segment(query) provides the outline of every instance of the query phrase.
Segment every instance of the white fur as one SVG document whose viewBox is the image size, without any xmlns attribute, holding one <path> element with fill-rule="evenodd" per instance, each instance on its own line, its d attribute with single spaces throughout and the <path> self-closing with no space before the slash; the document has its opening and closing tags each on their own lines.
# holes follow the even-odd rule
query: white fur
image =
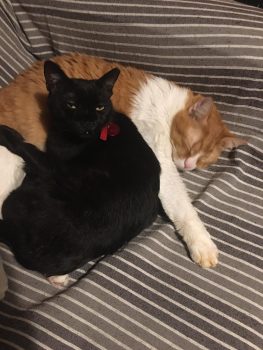
<svg viewBox="0 0 263 350">
<path fill-rule="evenodd" d="M 69 282 L 69 277 L 67 273 L 66 275 L 64 275 L 52 276 L 48 277 L 48 281 L 55 287 L 58 288 L 62 288 L 67 286 Z"/>
<path fill-rule="evenodd" d="M 13 190 L 20 186 L 24 178 L 25 174 L 23 170 L 24 163 L 22 159 L 18 156 L 12 153 L 2 146 L 0 146 L 0 219 L 2 219 L 2 206 L 4 201 Z M 0 298 L 1 300 L 4 296 L 8 286 L 7 282 L 7 278 L 0 258 Z"/>
<path fill-rule="evenodd" d="M 23 169 L 24 165 L 24 162 L 22 158 L 12 153 L 4 147 L 0 145 L 0 219 L 2 219 L 2 207 L 3 203 L 8 196 L 12 191 L 20 186 L 25 176 L 25 173 Z"/>
<path fill-rule="evenodd" d="M 134 98 L 131 117 L 140 132 L 146 141 L 155 153 L 161 165 L 160 190 L 159 196 L 165 211 L 168 216 L 173 222 L 186 243 L 190 252 L 192 259 L 197 263 L 203 267 L 208 267 L 215 266 L 217 262 L 218 251 L 210 236 L 191 203 L 187 191 L 172 159 L 172 146 L 170 140 L 170 129 L 173 118 L 178 112 L 184 108 L 188 98 L 188 90 L 161 78 L 154 77 L 147 80 L 140 88 Z"/>
</svg>

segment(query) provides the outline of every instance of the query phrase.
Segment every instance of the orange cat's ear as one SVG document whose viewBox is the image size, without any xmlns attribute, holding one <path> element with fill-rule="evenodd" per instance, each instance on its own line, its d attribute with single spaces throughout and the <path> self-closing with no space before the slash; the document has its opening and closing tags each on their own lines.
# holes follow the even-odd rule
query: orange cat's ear
<svg viewBox="0 0 263 350">
<path fill-rule="evenodd" d="M 227 136 L 222 138 L 221 143 L 222 149 L 226 150 L 230 150 L 234 148 L 237 148 L 238 146 L 247 144 L 247 141 L 244 139 L 234 136 Z"/>
<path fill-rule="evenodd" d="M 189 109 L 189 115 L 195 119 L 198 120 L 205 120 L 208 116 L 209 115 L 213 105 L 213 99 L 209 97 L 201 97 L 198 101 L 193 104 Z"/>
</svg>

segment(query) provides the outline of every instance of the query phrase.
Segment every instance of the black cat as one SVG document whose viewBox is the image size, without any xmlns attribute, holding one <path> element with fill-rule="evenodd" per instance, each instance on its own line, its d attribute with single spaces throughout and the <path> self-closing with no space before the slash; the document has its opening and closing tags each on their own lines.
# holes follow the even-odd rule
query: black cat
<svg viewBox="0 0 263 350">
<path fill-rule="evenodd" d="M 8 245 L 13 249 L 16 259 L 26 268 L 40 272 L 46 276 L 63 275 L 79 267 L 88 261 L 102 255 L 111 253 L 152 223 L 157 215 L 160 167 L 155 155 L 143 139 L 132 122 L 126 117 L 114 111 L 110 100 L 113 86 L 119 75 L 119 69 L 114 69 L 97 80 L 69 79 L 55 62 L 47 61 L 44 66 L 46 82 L 49 93 L 48 99 L 51 118 L 45 152 L 41 152 L 34 146 L 25 142 L 17 132 L 5 126 L 0 126 L 0 144 L 24 159 L 26 176 L 20 188 L 13 191 L 3 204 L 2 213 L 4 218 L 0 222 L 0 240 Z"/>
</svg>

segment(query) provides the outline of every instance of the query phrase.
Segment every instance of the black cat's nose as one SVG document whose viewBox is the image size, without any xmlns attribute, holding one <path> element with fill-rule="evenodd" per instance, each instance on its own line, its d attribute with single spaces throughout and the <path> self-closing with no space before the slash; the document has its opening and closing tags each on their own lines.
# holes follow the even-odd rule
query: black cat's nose
<svg viewBox="0 0 263 350">
<path fill-rule="evenodd" d="M 95 129 L 97 126 L 97 122 L 93 121 L 87 121 L 89 122 L 85 122 L 83 126 L 87 131 Z"/>
<path fill-rule="evenodd" d="M 79 125 L 79 129 L 82 134 L 85 135 L 92 135 L 97 128 L 97 122 L 89 122 L 91 121 L 87 122 L 88 121 L 84 122 Z"/>
</svg>

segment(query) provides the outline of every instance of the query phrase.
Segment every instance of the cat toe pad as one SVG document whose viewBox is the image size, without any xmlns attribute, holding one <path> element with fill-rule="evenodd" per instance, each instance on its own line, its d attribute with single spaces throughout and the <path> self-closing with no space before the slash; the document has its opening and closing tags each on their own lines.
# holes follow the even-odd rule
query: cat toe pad
<svg viewBox="0 0 263 350">
<path fill-rule="evenodd" d="M 213 242 L 210 237 L 204 237 L 206 238 L 199 239 L 194 242 L 189 248 L 192 260 L 203 268 L 207 268 L 214 267 L 218 264 L 218 257 L 219 253 L 217 248 L 215 244 Z"/>
</svg>

